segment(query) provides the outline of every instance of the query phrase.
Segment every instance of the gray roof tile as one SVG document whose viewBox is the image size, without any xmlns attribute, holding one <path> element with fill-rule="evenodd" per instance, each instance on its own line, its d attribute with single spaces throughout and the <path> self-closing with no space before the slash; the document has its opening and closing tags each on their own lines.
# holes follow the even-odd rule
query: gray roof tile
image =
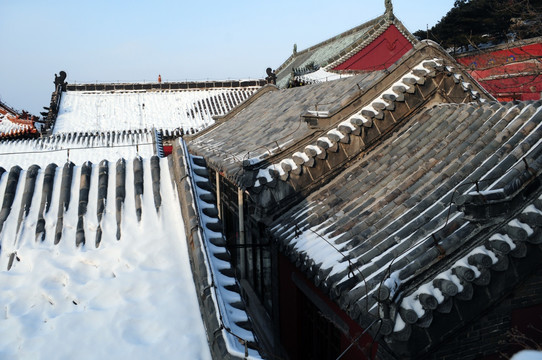
<svg viewBox="0 0 542 360">
<path fill-rule="evenodd" d="M 540 103 L 525 103 L 508 104 L 488 103 L 483 105 L 471 104 L 438 105 L 415 116 L 340 174 L 335 179 L 275 221 L 272 232 L 282 245 L 286 253 L 305 261 L 313 262 L 317 268 L 315 280 L 323 290 L 338 289 L 339 293 L 330 296 L 341 298 L 339 305 L 362 323 L 372 316 L 378 315 L 377 308 L 370 308 L 376 301 L 370 296 L 382 282 L 391 287 L 396 272 L 398 281 L 408 283 L 432 274 L 428 270 L 438 264 L 438 268 L 446 269 L 457 255 L 470 251 L 490 236 L 495 226 L 491 221 L 483 226 L 467 219 L 458 207 L 451 202 L 461 195 L 477 189 L 473 182 L 479 180 L 479 190 L 504 188 L 518 179 L 524 179 L 519 188 L 530 179 L 519 177 L 524 171 L 523 157 L 527 159 L 537 174 L 542 173 L 536 164 L 542 163 L 541 126 L 542 108 Z M 494 240 L 492 248 L 501 258 L 491 269 L 503 271 L 507 269 L 505 254 L 512 254 L 513 248 Z M 324 238 L 331 244 L 327 253 L 319 248 L 317 253 L 304 245 L 304 237 L 308 236 L 326 246 Z M 455 295 L 465 299 L 473 297 L 469 286 L 455 290 Z M 425 327 L 430 323 L 428 314 L 418 314 L 418 319 L 410 321 Z M 297 237 L 284 230 L 296 224 L 301 234 Z M 537 215 L 522 215 L 525 220 L 536 221 Z M 325 256 L 337 257 L 343 261 L 329 262 Z M 525 251 L 520 247 L 514 254 L 521 258 Z M 408 149 L 406 153 L 399 155 L 397 148 Z M 454 290 L 451 284 L 448 292 L 451 297 Z M 414 291 L 418 287 L 412 284 L 408 289 Z M 442 281 L 436 281 L 437 287 L 444 286 Z"/>
</svg>

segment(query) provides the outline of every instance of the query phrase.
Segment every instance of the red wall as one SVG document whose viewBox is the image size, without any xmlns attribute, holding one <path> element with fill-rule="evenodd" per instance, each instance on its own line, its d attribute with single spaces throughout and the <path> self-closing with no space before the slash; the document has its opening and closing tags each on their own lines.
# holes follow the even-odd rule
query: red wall
<svg viewBox="0 0 542 360">
<path fill-rule="evenodd" d="M 501 65 L 536 58 L 542 56 L 542 43 L 534 44 L 495 51 L 490 52 L 477 55 L 468 56 L 457 58 L 458 62 L 472 69 L 481 69 L 495 66 L 496 65 Z"/>
<path fill-rule="evenodd" d="M 386 69 L 392 65 L 413 47 L 406 37 L 392 24 L 387 30 L 367 46 L 332 70 L 356 70 L 373 71 Z"/>
<path fill-rule="evenodd" d="M 541 99 L 542 87 L 542 65 L 539 60 L 542 55 L 542 43 L 534 44 L 507 49 L 489 52 L 477 55 L 463 57 L 457 58 L 458 62 L 466 66 L 471 75 L 487 90 L 500 101 L 523 100 L 537 100 Z"/>
<path fill-rule="evenodd" d="M 279 296 L 280 316 L 280 336 L 282 345 L 286 349 L 291 360 L 304 359 L 304 350 L 300 348 L 299 333 L 301 326 L 299 322 L 301 317 L 298 311 L 298 302 L 301 295 L 301 292 L 295 284 L 292 279 L 293 274 L 303 281 L 316 295 L 325 302 L 327 306 L 345 322 L 348 326 L 349 330 L 348 334 L 341 333 L 340 346 L 341 352 L 348 348 L 352 342 L 352 340 L 357 338 L 364 330 L 317 288 L 284 256 L 280 253 L 279 258 L 279 270 L 280 292 Z M 371 336 L 366 333 L 358 340 L 357 346 L 352 346 L 348 352 L 340 359 L 344 360 L 360 360 L 373 358 L 376 354 L 378 344 L 373 342 Z"/>
</svg>

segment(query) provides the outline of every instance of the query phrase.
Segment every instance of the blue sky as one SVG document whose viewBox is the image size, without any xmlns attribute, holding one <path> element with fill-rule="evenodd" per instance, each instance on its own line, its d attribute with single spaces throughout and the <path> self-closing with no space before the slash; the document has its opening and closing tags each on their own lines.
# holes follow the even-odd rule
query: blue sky
<svg viewBox="0 0 542 360">
<path fill-rule="evenodd" d="M 58 0 L 0 0 L 0 28 L 2 52 L 0 59 L 0 100 L 19 110 L 26 109 L 37 115 L 49 103 L 55 74 L 65 69 L 70 83 L 77 82 L 155 81 L 160 73 L 163 81 L 240 79 L 265 77 L 265 68 L 276 68 L 291 54 L 294 42 L 301 50 L 381 15 L 384 11 L 384 0 L 353 0 L 337 1 L 305 0 L 292 2 L 283 0 L 270 2 L 248 1 L 233 1 L 113 0 L 76 1 Z M 394 13 L 411 32 L 433 26 L 452 8 L 454 0 L 393 0 Z"/>
</svg>

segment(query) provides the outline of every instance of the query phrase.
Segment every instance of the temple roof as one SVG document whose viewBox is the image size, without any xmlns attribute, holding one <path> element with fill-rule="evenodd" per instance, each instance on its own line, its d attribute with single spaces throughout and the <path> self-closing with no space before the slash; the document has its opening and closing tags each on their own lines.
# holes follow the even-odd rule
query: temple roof
<svg viewBox="0 0 542 360">
<path fill-rule="evenodd" d="M 205 202 L 192 194 L 205 198 L 204 190 L 197 187 L 202 183 L 201 171 L 191 170 L 183 179 L 197 178 L 188 193 L 179 192 L 171 178 L 180 179 L 178 161 L 185 162 L 190 158 L 176 159 L 175 167 L 168 159 L 149 155 L 143 147 L 138 157 L 135 152 L 126 152 L 127 159 L 114 157 L 115 151 L 109 152 L 109 161 L 61 162 L 55 152 L 37 151 L 38 157 L 30 157 L 33 165 L 21 167 L 17 165 L 0 169 L 0 276 L 3 288 L 0 298 L 5 305 L 6 317 L 0 326 L 3 342 L 2 353 L 8 357 L 25 357 L 40 358 L 65 357 L 94 358 L 98 355 L 121 357 L 129 353 L 133 359 L 155 357 L 172 358 L 181 353 L 190 358 L 238 358 L 259 359 L 260 355 L 253 349 L 255 340 L 220 232 L 212 225 L 218 220 Z M 199 218 L 193 219 L 179 208 L 180 198 L 194 209 L 205 208 Z M 104 152 L 82 146 L 80 154 L 73 154 L 78 159 L 95 152 L 94 159 L 98 159 Z M 199 222 L 206 233 L 195 234 L 190 227 Z M 213 292 L 202 301 L 204 292 Z M 198 166 L 192 161 L 188 169 Z M 135 151 L 134 144 L 125 146 Z M 197 248 L 192 245 L 200 237 Z M 133 136 L 124 135 L 129 142 Z"/>
<path fill-rule="evenodd" d="M 191 358 L 212 359 L 194 285 L 180 211 L 170 177 L 167 160 L 134 158 L 127 161 L 74 164 L 48 165 L 47 159 L 27 168 L 13 167 L 2 173 L 0 180 L 2 211 L 0 218 L 0 278 L 3 286 L 0 296 L 5 312 L 0 328 L 2 339 L 2 358 L 94 358 L 98 357 L 171 358 L 181 353 Z"/>
<path fill-rule="evenodd" d="M 17 113 L 11 108 L 0 102 L 0 140 L 9 140 L 21 138 L 30 138 L 37 137 L 39 134 L 34 124 L 33 116 L 26 114 L 24 116 Z"/>
<path fill-rule="evenodd" d="M 170 131 L 181 130 L 186 133 L 198 131 L 214 123 L 214 117 L 224 115 L 243 102 L 262 86 L 264 82 L 257 80 L 230 81 L 187 83 L 108 84 L 68 84 L 62 93 L 58 113 L 53 130 L 53 134 L 80 132 L 111 131 L 121 131 L 151 129 Z"/>
<path fill-rule="evenodd" d="M 448 311 L 454 299 L 474 302 L 476 308 L 485 309 L 492 300 L 473 297 L 473 286 L 488 286 L 493 272 L 507 271 L 509 261 L 522 261 L 533 244 L 541 243 L 542 190 L 540 179 L 542 175 L 542 103 L 440 104 L 421 112 L 373 147 L 325 186 L 314 192 L 274 222 L 271 232 L 278 239 L 284 253 L 354 319 L 364 326 L 377 317 L 383 320 L 382 332 L 396 341 L 406 341 L 417 327 L 423 329 L 429 327 L 434 315 Z M 521 273 L 508 279 L 507 287 L 521 280 Z M 462 325 L 450 323 L 448 332 Z M 468 321 L 470 315 L 463 314 L 463 320 Z"/>
<path fill-rule="evenodd" d="M 281 65 L 276 69 L 277 81 L 277 86 L 283 88 L 287 86 L 292 70 L 301 74 L 312 72 L 322 68 L 329 70 L 345 61 L 354 54 L 360 51 L 372 42 L 393 24 L 413 45 L 418 41 L 415 38 L 393 14 L 391 9 L 387 9 L 386 13 L 376 18 L 351 29 L 313 46 L 301 51 L 296 51 Z"/>
<path fill-rule="evenodd" d="M 480 98 L 490 98 L 460 70 L 444 66 L 449 60 L 446 54 L 433 44 L 422 44 L 410 52 L 397 64 L 388 71 L 375 71 L 335 80 L 296 88 L 279 90 L 271 86 L 255 95 L 247 105 L 229 115 L 225 119 L 187 141 L 190 152 L 204 157 L 209 166 L 222 173 L 233 182 L 244 188 L 259 188 L 262 184 L 272 188 L 278 181 L 290 181 L 289 175 L 300 175 L 304 168 L 310 173 L 316 158 L 326 159 L 325 153 L 336 153 L 340 142 L 349 144 L 354 135 L 374 139 L 380 136 L 390 124 L 373 126 L 388 121 L 379 122 L 386 113 L 393 114 L 393 124 L 417 107 L 431 101 L 438 86 L 447 86 L 448 97 L 439 101 L 459 102 L 470 101 Z M 434 61 L 435 56 L 443 56 L 443 59 Z M 367 146 L 370 140 L 364 140 L 363 146 Z M 368 135 L 373 128 L 375 135 Z"/>
<path fill-rule="evenodd" d="M 360 87 L 370 87 L 384 75 L 380 72 L 374 72 L 369 74 L 358 75 L 329 82 L 290 89 L 278 90 L 274 87 L 268 91 L 257 96 L 250 105 L 224 122 L 218 123 L 213 127 L 205 131 L 189 143 L 189 149 L 195 153 L 204 156 L 209 164 L 232 174 L 241 170 L 244 164 L 255 165 L 262 162 L 272 154 L 283 151 L 316 132 L 305 124 L 301 116 L 307 112 L 320 110 L 326 111 L 336 104 L 346 101 L 352 94 L 359 92 Z"/>
</svg>

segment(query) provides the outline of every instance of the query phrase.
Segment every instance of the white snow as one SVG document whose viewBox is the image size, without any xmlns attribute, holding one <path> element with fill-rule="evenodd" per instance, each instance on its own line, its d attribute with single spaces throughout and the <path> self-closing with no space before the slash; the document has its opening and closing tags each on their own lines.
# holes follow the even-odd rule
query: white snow
<svg viewBox="0 0 542 360">
<path fill-rule="evenodd" d="M 258 171 L 257 178 L 264 178 L 269 182 L 271 182 L 273 179 L 270 173 L 268 168 L 264 168 L 266 169 L 261 169 Z M 258 187 L 260 183 L 259 184 L 259 180 L 257 180 L 257 182 L 258 184 L 255 183 L 254 187 Z"/>
<path fill-rule="evenodd" d="M 480 254 L 487 255 L 491 258 L 492 262 L 492 264 L 496 264 L 498 261 L 498 259 L 494 253 L 486 248 L 485 246 L 480 246 L 470 251 L 465 257 L 464 255 L 464 259 L 467 259 L 472 255 Z"/>
<path fill-rule="evenodd" d="M 499 189 L 486 190 L 480 191 L 476 191 L 470 192 L 467 194 L 472 195 L 480 195 L 487 196 L 493 194 L 505 194 L 503 188 L 499 188 Z"/>
<path fill-rule="evenodd" d="M 498 240 L 506 242 L 509 245 L 511 250 L 514 250 L 516 247 L 516 245 L 512 240 L 507 234 L 501 235 L 503 234 L 496 234 L 492 235 L 489 239 L 489 241 L 493 241 Z"/>
<path fill-rule="evenodd" d="M 169 90 L 158 91 L 154 90 L 112 91 L 70 91 L 62 93 L 60 108 L 53 132 L 56 134 L 86 131 L 112 131 L 156 128 L 173 130 L 181 128 L 187 130 L 191 128 L 199 130 L 214 123 L 212 116 L 224 115 L 255 92 L 259 87 L 246 87 L 244 88 L 215 88 L 203 90 Z"/>
<path fill-rule="evenodd" d="M 296 79 L 310 84 L 336 80 L 347 77 L 353 76 L 355 74 L 341 73 L 336 73 L 327 71 L 323 68 L 317 69 L 317 71 L 296 77 L 298 78 Z"/>
<path fill-rule="evenodd" d="M 328 137 L 324 136 L 325 137 L 320 137 L 316 140 L 319 141 L 321 141 L 327 143 L 329 147 L 332 147 L 334 144 Z"/>
<path fill-rule="evenodd" d="M 397 316 L 396 319 L 393 331 L 395 332 L 399 332 L 403 330 L 405 328 L 406 324 L 401 317 L 402 316 Z"/>
<path fill-rule="evenodd" d="M 534 230 L 528 225 L 519 221 L 520 220 L 514 219 L 508 223 L 509 226 L 516 227 L 520 228 L 526 231 L 528 236 L 531 236 L 534 232 Z"/>
<path fill-rule="evenodd" d="M 280 164 L 282 168 L 283 163 L 284 164 L 291 167 L 292 170 L 294 170 L 298 168 L 297 164 L 292 160 L 293 159 L 288 158 L 286 159 L 281 160 Z"/>
<path fill-rule="evenodd" d="M 310 160 L 308 155 L 306 153 L 302 152 L 296 152 L 292 155 L 298 157 L 302 159 L 303 159 L 304 162 L 308 162 Z"/>
<path fill-rule="evenodd" d="M 312 150 L 316 152 L 316 154 L 320 154 L 322 153 L 322 149 L 319 147 L 315 145 L 309 145 L 305 147 L 308 148 L 306 149 Z"/>
<path fill-rule="evenodd" d="M 419 295 L 418 293 L 414 293 L 402 299 L 401 305 L 403 308 L 408 309 L 415 311 L 418 317 L 422 317 L 425 313 L 425 311 L 423 307 L 419 301 L 418 302 Z"/>
<path fill-rule="evenodd" d="M 534 213 L 542 215 L 542 211 L 538 210 L 535 206 L 531 204 L 532 205 L 530 205 L 524 209 L 523 213 Z"/>
<path fill-rule="evenodd" d="M 332 134 L 337 136 L 341 139 L 343 139 L 345 136 L 342 132 L 336 129 L 331 129 L 333 130 L 328 131 L 328 134 Z"/>
<path fill-rule="evenodd" d="M 530 350 L 522 350 L 514 355 L 511 359 L 512 360 L 542 360 L 542 351 Z"/>
<path fill-rule="evenodd" d="M 97 165 L 93 165 L 88 210 L 84 217 L 86 245 L 75 248 L 80 168 L 75 168 L 70 207 L 64 216 L 63 234 L 59 244 L 53 245 L 60 188 L 60 168 L 57 171 L 51 208 L 46 215 L 46 236 L 44 241 L 35 242 L 35 229 L 43 179 L 43 170 L 39 172 L 30 212 L 18 233 L 15 226 L 24 181 L 20 181 L 12 211 L 0 236 L 3 246 L 0 255 L 1 310 L 0 335 L 2 342 L 0 358 L 9 359 L 151 359 L 211 359 L 192 277 L 180 209 L 171 183 L 166 159 L 161 159 L 161 184 L 162 206 L 158 214 L 154 207 L 149 161 L 144 159 L 144 186 L 142 220 L 138 223 L 135 215 L 132 161 L 126 161 L 126 200 L 122 210 L 122 236 L 119 242 L 116 238 L 115 199 L 115 176 L 114 163 L 110 164 L 107 205 L 101 224 L 103 235 L 100 246 L 96 249 L 94 241 L 98 224 L 96 212 L 98 173 Z M 7 263 L 10 251 L 16 251 L 18 258 L 8 272 Z M 4 188 L 8 176 L 4 175 L 0 182 L 0 188 Z"/>
<path fill-rule="evenodd" d="M 0 166 L 7 170 L 16 165 L 26 168 L 34 164 L 44 167 L 51 163 L 62 165 L 68 160 L 79 166 L 87 161 L 97 163 L 104 159 L 115 161 L 119 158 L 132 159 L 136 156 L 149 157 L 154 154 L 153 136 L 151 132 L 133 134 L 111 133 L 99 133 L 95 135 L 73 134 L 69 137 L 53 136 L 49 138 L 42 138 L 31 140 L 5 141 L 0 143 Z"/>
</svg>

